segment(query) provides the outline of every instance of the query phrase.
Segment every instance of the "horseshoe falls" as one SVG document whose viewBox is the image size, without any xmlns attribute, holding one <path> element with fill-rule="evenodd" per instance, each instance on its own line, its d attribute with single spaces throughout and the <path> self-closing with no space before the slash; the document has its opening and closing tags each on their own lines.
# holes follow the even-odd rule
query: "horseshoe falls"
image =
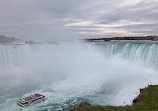
<svg viewBox="0 0 158 111">
<path fill-rule="evenodd" d="M 120 44 L 116 43 L 118 44 L 100 44 L 97 46 L 101 46 L 101 47 L 104 51 L 105 54 L 109 56 L 118 55 L 123 58 L 129 60 L 133 62 L 140 62 L 144 63 L 149 66 L 153 68 L 157 69 L 158 65 L 158 45 L 156 44 L 147 44 L 149 43 L 141 44 L 130 44 L 132 43 L 126 44 Z"/>
<path fill-rule="evenodd" d="M 0 44 L 0 110 L 3 111 L 65 111 L 70 108 L 70 107 L 83 101 L 88 101 L 93 104 L 98 105 L 130 105 L 132 101 L 139 93 L 139 89 L 144 87 L 150 84 L 158 84 L 158 45 L 156 44 L 145 43 L 141 44 L 127 43 L 91 43 L 69 42 L 62 42 L 57 44 Z M 26 97 L 31 94 L 36 92 L 42 94 L 46 96 L 46 100 L 42 102 L 25 107 L 20 107 L 15 103 L 21 98 Z"/>
</svg>

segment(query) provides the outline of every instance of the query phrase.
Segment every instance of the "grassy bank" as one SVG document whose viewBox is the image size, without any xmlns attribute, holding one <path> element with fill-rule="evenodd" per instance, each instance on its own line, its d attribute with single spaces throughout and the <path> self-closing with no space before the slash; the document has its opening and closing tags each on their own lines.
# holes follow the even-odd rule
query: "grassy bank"
<svg viewBox="0 0 158 111">
<path fill-rule="evenodd" d="M 158 85 L 150 85 L 146 88 L 142 89 L 140 89 L 140 93 L 133 101 L 133 105 L 129 106 L 95 106 L 88 103 L 89 102 L 84 102 L 77 106 L 73 109 L 69 110 L 72 111 L 158 111 Z"/>
</svg>

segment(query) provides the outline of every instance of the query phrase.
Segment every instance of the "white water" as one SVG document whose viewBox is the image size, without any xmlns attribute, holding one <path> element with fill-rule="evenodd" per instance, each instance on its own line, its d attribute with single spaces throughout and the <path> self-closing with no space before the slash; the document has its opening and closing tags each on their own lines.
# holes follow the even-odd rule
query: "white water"
<svg viewBox="0 0 158 111">
<path fill-rule="evenodd" d="M 157 52 L 158 54 L 157 48 L 158 46 L 154 44 L 104 44 L 98 45 L 94 44 L 68 43 L 62 43 L 64 44 L 40 45 L 0 45 L 0 97 L 1 99 L 0 110 L 9 111 L 28 111 L 32 110 L 43 111 L 50 111 L 63 110 L 68 107 L 69 104 L 75 104 L 83 100 L 87 100 L 94 104 L 107 105 L 121 105 L 130 104 L 132 99 L 137 96 L 139 92 L 139 88 L 145 87 L 149 84 L 155 84 L 158 82 L 157 67 Z M 22 108 L 16 105 L 16 101 L 20 98 L 28 95 L 35 92 L 39 92 L 47 96 L 47 100 L 41 103 Z"/>
</svg>

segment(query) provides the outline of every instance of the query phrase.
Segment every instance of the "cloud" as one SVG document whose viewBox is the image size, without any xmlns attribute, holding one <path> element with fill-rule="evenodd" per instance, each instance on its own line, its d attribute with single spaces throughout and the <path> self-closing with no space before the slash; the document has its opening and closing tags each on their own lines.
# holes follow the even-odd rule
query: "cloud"
<svg viewBox="0 0 158 111">
<path fill-rule="evenodd" d="M 0 34 L 4 34 L 9 36 L 13 36 L 27 38 L 64 38 L 72 36 L 82 35 L 83 37 L 88 35 L 92 37 L 97 36 L 97 37 L 102 36 L 112 36 L 117 35 L 121 36 L 125 35 L 147 35 L 158 34 L 158 11 L 157 7 L 158 1 L 156 0 L 112 0 L 108 1 L 88 0 L 30 0 L 0 0 Z"/>
<path fill-rule="evenodd" d="M 123 34 L 130 35 L 147 35 L 158 34 L 158 31 L 155 30 L 158 28 L 157 20 L 158 16 L 158 12 L 156 4 L 158 3 L 158 1 L 154 0 L 149 1 L 141 0 L 136 1 L 134 0 L 130 0 L 124 1 L 126 0 L 120 0 L 116 2 L 115 0 L 110 1 L 112 2 L 108 2 L 108 6 L 103 3 L 95 7 L 95 12 L 94 12 L 92 11 L 90 15 L 93 15 L 94 13 L 94 18 L 93 16 L 89 16 L 92 18 L 88 19 L 92 21 L 88 22 L 87 19 L 80 22 L 76 22 L 70 23 L 64 26 L 69 27 L 73 27 L 72 30 L 75 26 L 75 30 L 78 27 L 80 31 L 81 27 L 84 27 L 85 31 L 85 33 L 82 29 L 82 34 L 86 34 L 92 33 L 86 30 L 93 30 L 95 26 L 96 27 L 98 28 L 95 30 L 103 30 L 99 32 L 98 31 L 97 36 L 98 36 L 100 32 L 100 35 L 109 36 L 109 32 L 111 32 L 111 35 L 117 35 L 118 33 L 121 35 L 125 35 Z M 98 13 L 96 13 L 97 9 L 98 11 Z M 103 6 L 104 4 L 104 8 Z"/>
</svg>

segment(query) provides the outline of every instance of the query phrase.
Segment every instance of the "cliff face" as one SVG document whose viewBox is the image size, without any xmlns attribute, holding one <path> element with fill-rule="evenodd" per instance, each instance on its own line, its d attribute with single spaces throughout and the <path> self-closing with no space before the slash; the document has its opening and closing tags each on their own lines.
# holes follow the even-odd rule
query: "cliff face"
<svg viewBox="0 0 158 111">
<path fill-rule="evenodd" d="M 14 41 L 16 40 L 18 40 L 13 37 L 7 37 L 4 35 L 0 35 L 0 43 L 9 43 Z"/>
<path fill-rule="evenodd" d="M 133 105 L 129 106 L 130 105 L 124 106 L 98 106 L 92 105 L 87 102 L 83 102 L 79 105 L 78 105 L 69 111 L 158 111 L 158 85 L 150 85 L 146 88 L 142 89 L 140 89 L 140 93 L 133 101 Z"/>
</svg>

